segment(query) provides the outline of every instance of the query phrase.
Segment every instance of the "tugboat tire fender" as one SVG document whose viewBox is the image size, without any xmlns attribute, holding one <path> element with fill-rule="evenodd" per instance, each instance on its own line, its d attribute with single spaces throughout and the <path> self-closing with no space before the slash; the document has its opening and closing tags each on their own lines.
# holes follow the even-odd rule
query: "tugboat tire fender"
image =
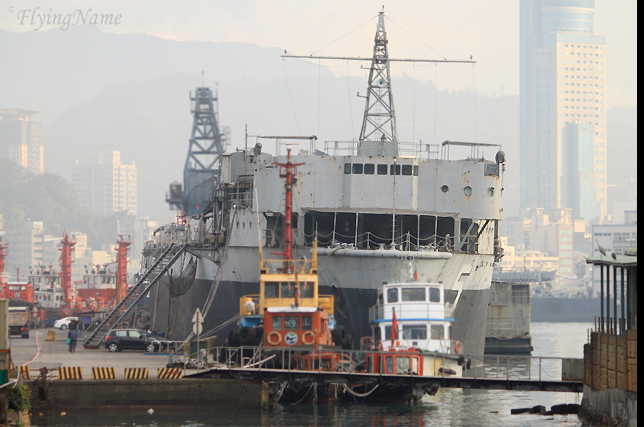
<svg viewBox="0 0 644 427">
<path fill-rule="evenodd" d="M 279 333 L 275 331 L 271 331 L 267 336 L 267 341 L 269 344 L 274 346 L 279 345 L 282 339 L 280 334 Z"/>
</svg>

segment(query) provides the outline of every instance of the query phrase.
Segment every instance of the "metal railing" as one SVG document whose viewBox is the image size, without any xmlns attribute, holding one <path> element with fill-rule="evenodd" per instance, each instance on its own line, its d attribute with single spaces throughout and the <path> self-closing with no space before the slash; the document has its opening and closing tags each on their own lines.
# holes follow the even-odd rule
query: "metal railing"
<svg viewBox="0 0 644 427">
<path fill-rule="evenodd" d="M 563 361 L 571 358 L 544 356 L 508 356 L 498 355 L 492 356 L 463 354 L 465 360 L 470 360 L 470 367 L 463 376 L 476 379 L 492 379 L 534 381 L 562 381 Z M 228 347 L 213 347 L 212 351 L 216 369 L 241 368 L 258 370 L 267 369 L 279 369 L 288 372 L 304 372 L 295 365 L 296 356 L 317 351 L 316 357 L 318 358 L 317 369 L 307 369 L 306 372 L 319 372 L 328 371 L 323 366 L 322 361 L 330 350 L 323 349 L 318 351 L 314 348 L 298 348 Z M 365 372 L 364 363 L 367 355 L 375 352 L 368 350 L 331 350 L 334 354 L 338 355 L 340 360 L 351 360 L 351 364 L 343 363 L 340 372 L 354 373 Z M 462 355 L 448 355 L 440 353 L 425 352 L 418 354 L 429 355 L 435 355 L 444 360 Z M 400 352 L 392 352 L 382 351 L 386 355 L 401 355 Z M 436 377 L 446 377 L 445 371 L 436 372 Z M 268 356 L 265 350 L 270 351 Z"/>
</svg>

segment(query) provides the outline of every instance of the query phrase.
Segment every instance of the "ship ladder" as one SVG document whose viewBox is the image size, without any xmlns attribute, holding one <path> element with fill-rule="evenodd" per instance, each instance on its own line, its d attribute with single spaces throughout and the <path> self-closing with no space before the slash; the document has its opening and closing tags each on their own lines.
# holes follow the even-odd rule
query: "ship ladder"
<svg viewBox="0 0 644 427">
<path fill-rule="evenodd" d="M 179 247 L 175 244 L 170 244 L 149 270 L 140 277 L 139 281 L 131 288 L 121 302 L 118 303 L 114 308 L 84 342 L 84 348 L 89 349 L 95 349 L 99 348 L 105 337 L 110 330 L 124 319 L 136 305 L 149 291 L 179 258 L 185 250 L 187 245 Z"/>
</svg>

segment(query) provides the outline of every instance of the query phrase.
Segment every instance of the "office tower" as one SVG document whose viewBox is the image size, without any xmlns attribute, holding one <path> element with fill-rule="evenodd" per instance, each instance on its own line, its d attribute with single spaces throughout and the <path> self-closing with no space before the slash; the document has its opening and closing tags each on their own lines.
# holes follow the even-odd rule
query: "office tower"
<svg viewBox="0 0 644 427">
<path fill-rule="evenodd" d="M 521 208 L 572 209 L 574 218 L 584 218 L 588 221 L 605 217 L 607 212 L 606 99 L 606 41 L 604 36 L 595 35 L 593 22 L 594 0 L 522 0 L 520 4 L 520 121 Z"/>
<path fill-rule="evenodd" d="M 43 130 L 43 123 L 31 120 L 31 116 L 39 112 L 34 110 L 14 109 L 0 109 L 0 157 L 4 157 L 18 164 L 25 169 L 33 173 L 42 174 L 44 169 Z"/>
<path fill-rule="evenodd" d="M 77 194 L 78 201 L 81 208 L 89 210 L 103 216 L 108 216 L 116 212 L 125 212 L 135 216 L 137 212 L 137 169 L 133 162 L 129 164 L 121 163 L 120 151 L 110 150 L 97 152 L 89 162 L 82 164 L 78 162 L 72 168 L 72 182 Z"/>
</svg>

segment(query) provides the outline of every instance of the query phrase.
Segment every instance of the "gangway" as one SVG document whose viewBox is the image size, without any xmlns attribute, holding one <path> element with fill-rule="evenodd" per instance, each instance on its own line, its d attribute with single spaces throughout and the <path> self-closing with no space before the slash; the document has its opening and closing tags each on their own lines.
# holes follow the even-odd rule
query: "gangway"
<svg viewBox="0 0 644 427">
<path fill-rule="evenodd" d="M 103 320 L 85 341 L 83 345 L 85 349 L 95 349 L 99 348 L 107 333 L 124 319 L 136 305 L 149 291 L 177 260 L 186 249 L 186 245 L 180 246 L 173 244 L 169 244 L 153 265 L 138 281 L 128 292 L 125 296 Z"/>
</svg>

